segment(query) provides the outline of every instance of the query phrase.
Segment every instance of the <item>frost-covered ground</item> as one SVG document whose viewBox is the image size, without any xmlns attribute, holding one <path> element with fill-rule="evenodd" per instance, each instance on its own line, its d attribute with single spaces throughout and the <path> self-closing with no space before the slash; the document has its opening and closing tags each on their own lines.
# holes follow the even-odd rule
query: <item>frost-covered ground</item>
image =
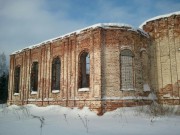
<svg viewBox="0 0 180 135">
<path fill-rule="evenodd" d="M 15 105 L 7 107 L 4 105 L 0 105 L 0 135 L 61 135 L 81 135 L 85 134 L 94 135 L 180 135 L 180 116 L 175 115 L 171 115 L 159 116 L 155 117 L 151 115 L 146 114 L 141 111 L 142 107 L 127 108 L 123 108 L 110 112 L 105 113 L 103 116 L 98 116 L 87 108 L 80 110 L 76 108 L 72 109 L 58 106 L 38 107 L 34 105 L 27 105 L 23 107 L 15 106 Z"/>
</svg>

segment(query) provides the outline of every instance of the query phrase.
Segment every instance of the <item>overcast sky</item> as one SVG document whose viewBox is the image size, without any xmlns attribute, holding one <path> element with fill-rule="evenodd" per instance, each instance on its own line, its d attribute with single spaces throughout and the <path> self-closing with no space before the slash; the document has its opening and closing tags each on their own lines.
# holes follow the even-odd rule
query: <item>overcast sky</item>
<svg viewBox="0 0 180 135">
<path fill-rule="evenodd" d="M 137 28 L 141 23 L 150 18 L 156 16 L 163 14 L 166 14 L 171 12 L 180 11 L 180 0 L 0 0 L 0 53 L 4 51 L 6 55 L 8 55 L 15 51 L 54 37 L 56 37 L 84 27 L 98 23 L 109 23 L 107 22 L 124 23 L 129 24 Z"/>
</svg>

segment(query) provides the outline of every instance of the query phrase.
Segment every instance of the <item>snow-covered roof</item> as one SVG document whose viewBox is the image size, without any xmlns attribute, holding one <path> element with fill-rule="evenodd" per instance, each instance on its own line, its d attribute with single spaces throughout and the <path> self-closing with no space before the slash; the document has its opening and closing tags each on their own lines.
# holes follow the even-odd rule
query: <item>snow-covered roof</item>
<svg viewBox="0 0 180 135">
<path fill-rule="evenodd" d="M 171 17 L 169 16 L 175 15 L 179 15 L 180 13 L 180 11 L 176 11 L 178 12 L 173 12 L 168 14 L 160 15 L 149 19 L 143 22 L 139 27 L 141 29 L 143 29 L 143 26 L 148 22 L 159 19 L 164 18 Z"/>
<path fill-rule="evenodd" d="M 98 27 L 107 29 L 110 28 L 114 27 L 125 28 L 123 27 L 130 28 L 127 30 L 132 31 L 134 31 L 143 35 L 147 37 L 149 37 L 149 35 L 145 32 L 142 30 L 138 28 L 134 28 L 130 25 L 121 23 L 97 23 L 99 24 L 95 24 L 91 26 L 86 27 L 82 29 L 81 29 L 68 33 L 64 35 L 59 36 L 51 39 L 46 40 L 37 44 L 35 44 L 30 46 L 14 52 L 13 51 L 12 55 L 15 54 L 22 52 L 26 50 L 36 48 L 42 45 L 44 45 L 48 43 L 52 43 L 54 41 L 58 39 L 61 39 L 65 37 L 68 37 L 74 34 L 79 34 L 85 30 L 98 28 L 100 28 Z"/>
</svg>

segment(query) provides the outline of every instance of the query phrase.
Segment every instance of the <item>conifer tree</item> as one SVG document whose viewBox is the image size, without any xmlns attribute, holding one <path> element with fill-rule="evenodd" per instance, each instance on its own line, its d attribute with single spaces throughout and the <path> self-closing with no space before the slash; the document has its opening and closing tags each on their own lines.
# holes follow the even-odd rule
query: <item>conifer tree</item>
<svg viewBox="0 0 180 135">
<path fill-rule="evenodd" d="M 5 71 L 2 76 L 0 78 L 0 102 L 3 103 L 7 101 L 8 93 L 8 76 L 9 75 L 5 74 Z"/>
<path fill-rule="evenodd" d="M 6 65 L 6 57 L 4 53 L 0 54 L 0 103 L 3 103 L 7 101 L 8 93 L 8 69 Z"/>
</svg>

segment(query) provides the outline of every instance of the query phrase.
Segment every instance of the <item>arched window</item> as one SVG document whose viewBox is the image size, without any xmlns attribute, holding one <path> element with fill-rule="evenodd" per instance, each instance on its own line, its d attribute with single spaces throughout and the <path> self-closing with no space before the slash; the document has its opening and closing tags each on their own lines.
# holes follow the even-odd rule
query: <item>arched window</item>
<svg viewBox="0 0 180 135">
<path fill-rule="evenodd" d="M 133 75 L 133 52 L 132 54 L 131 50 L 125 49 L 126 50 L 122 50 L 120 55 L 121 65 L 121 90 L 132 90 L 134 89 L 133 80 L 134 76 Z"/>
<path fill-rule="evenodd" d="M 38 87 L 38 62 L 33 62 L 31 69 L 31 91 L 37 91 Z"/>
<path fill-rule="evenodd" d="M 80 56 L 80 66 L 79 70 L 80 68 L 79 75 L 79 88 L 87 88 L 89 87 L 90 73 L 90 56 L 88 52 L 83 52 Z"/>
<path fill-rule="evenodd" d="M 60 78 L 61 70 L 60 72 L 61 68 L 61 64 L 60 59 L 61 58 L 57 57 L 53 59 L 52 66 L 52 74 L 51 89 L 54 90 L 60 90 Z"/>
<path fill-rule="evenodd" d="M 20 79 L 20 68 L 18 65 L 16 68 L 15 66 L 14 79 L 14 93 L 19 93 Z"/>
</svg>

